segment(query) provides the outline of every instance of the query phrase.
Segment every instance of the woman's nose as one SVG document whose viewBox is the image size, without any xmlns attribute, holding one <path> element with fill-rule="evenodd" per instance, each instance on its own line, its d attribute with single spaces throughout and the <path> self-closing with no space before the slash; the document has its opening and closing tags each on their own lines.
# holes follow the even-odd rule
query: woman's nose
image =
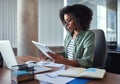
<svg viewBox="0 0 120 84">
<path fill-rule="evenodd" d="M 66 27 L 69 26 L 69 23 L 66 23 L 65 25 Z"/>
</svg>

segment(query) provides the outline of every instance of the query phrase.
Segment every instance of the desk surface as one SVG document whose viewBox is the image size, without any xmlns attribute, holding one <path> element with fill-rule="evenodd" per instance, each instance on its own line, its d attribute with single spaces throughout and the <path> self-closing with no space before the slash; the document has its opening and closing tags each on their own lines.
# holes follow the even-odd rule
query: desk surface
<svg viewBox="0 0 120 84">
<path fill-rule="evenodd" d="M 99 80 L 98 79 L 94 79 L 86 84 L 119 84 L 120 82 L 120 75 L 111 73 L 106 72 L 108 73 L 106 73 L 104 78 Z M 11 84 L 11 71 L 8 69 L 4 68 L 0 68 L 0 84 Z M 17 56 L 17 60 L 19 64 L 24 63 L 29 60 L 39 61 L 41 59 L 37 57 L 27 56 Z M 35 81 L 32 81 L 24 83 L 25 84 L 40 84 L 38 80 L 33 80 Z"/>
</svg>

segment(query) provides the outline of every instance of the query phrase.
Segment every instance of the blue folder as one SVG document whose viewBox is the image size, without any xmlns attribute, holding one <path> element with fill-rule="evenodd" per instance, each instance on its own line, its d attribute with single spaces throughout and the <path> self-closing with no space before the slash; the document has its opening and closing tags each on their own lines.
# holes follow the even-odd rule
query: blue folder
<svg viewBox="0 0 120 84">
<path fill-rule="evenodd" d="M 79 78 L 75 78 L 75 79 L 67 83 L 68 84 L 87 84 L 87 82 L 91 81 L 88 79 Z"/>
</svg>

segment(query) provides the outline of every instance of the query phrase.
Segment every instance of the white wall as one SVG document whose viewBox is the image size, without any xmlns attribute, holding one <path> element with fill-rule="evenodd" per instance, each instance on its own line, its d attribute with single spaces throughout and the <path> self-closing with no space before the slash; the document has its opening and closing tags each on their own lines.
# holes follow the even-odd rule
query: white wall
<svg viewBox="0 0 120 84">
<path fill-rule="evenodd" d="M 38 17 L 39 23 L 38 23 L 39 28 L 38 35 L 39 41 L 48 45 L 63 45 L 63 26 L 59 18 L 59 9 L 63 7 L 64 0 L 38 0 L 39 4 L 38 2 L 39 7 L 38 9 L 39 13 L 38 15 L 39 19 Z M 0 0 L 0 40 L 2 40 L 6 39 L 11 41 L 12 47 L 17 47 L 17 0 Z"/>
<path fill-rule="evenodd" d="M 56 46 L 54 45 L 58 46 L 63 45 L 63 32 L 64 34 L 63 30 L 63 26 L 59 18 L 59 9 L 63 7 L 64 6 L 63 2 L 64 4 L 63 0 L 39 0 L 38 5 L 39 6 L 38 9 L 38 15 L 39 19 L 38 17 L 39 22 L 38 20 L 39 34 L 38 32 L 39 36 L 38 34 L 39 40 L 39 42 L 43 43 L 50 46 Z"/>
<path fill-rule="evenodd" d="M 10 41 L 12 45 L 12 47 L 16 47 L 17 45 L 17 0 L 0 0 L 0 40 L 10 40 Z"/>
</svg>

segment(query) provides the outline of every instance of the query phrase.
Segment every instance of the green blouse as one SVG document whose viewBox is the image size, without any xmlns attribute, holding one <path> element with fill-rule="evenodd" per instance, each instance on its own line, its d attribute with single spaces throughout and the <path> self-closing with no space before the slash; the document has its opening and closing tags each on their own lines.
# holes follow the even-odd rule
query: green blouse
<svg viewBox="0 0 120 84">
<path fill-rule="evenodd" d="M 94 54 L 95 46 L 95 36 L 94 32 L 90 31 L 92 30 L 88 30 L 86 31 L 81 31 L 77 36 L 75 40 L 74 47 L 73 60 L 77 60 L 80 65 L 80 67 L 91 67 L 93 63 Z M 68 58 L 66 53 L 68 45 L 72 38 L 71 33 L 68 33 L 66 36 L 64 43 L 65 51 L 62 55 L 66 58 Z"/>
</svg>

